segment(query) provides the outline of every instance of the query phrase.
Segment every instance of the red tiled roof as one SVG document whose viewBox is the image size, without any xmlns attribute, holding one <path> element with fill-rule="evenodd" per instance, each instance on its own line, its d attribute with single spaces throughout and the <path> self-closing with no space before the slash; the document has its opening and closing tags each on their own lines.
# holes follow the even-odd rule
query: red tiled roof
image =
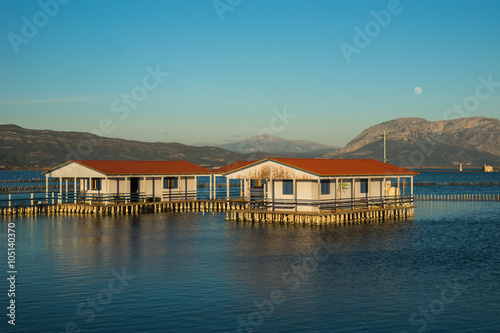
<svg viewBox="0 0 500 333">
<path fill-rule="evenodd" d="M 101 173 L 109 175 L 140 174 L 210 174 L 212 171 L 189 162 L 185 161 L 128 161 L 106 160 L 73 160 L 72 162 L 78 163 Z"/>
<path fill-rule="evenodd" d="M 347 175 L 414 175 L 419 173 L 417 172 L 371 159 L 311 159 L 289 158 L 271 158 L 271 160 L 322 176 Z"/>
<path fill-rule="evenodd" d="M 221 173 L 226 173 L 233 170 L 241 168 L 253 163 L 255 163 L 258 161 L 236 161 L 236 162 L 229 164 L 220 168 L 214 170 L 213 172 L 216 173 L 223 174 Z"/>
<path fill-rule="evenodd" d="M 398 175 L 415 175 L 419 173 L 417 172 L 371 159 L 313 159 L 291 158 L 269 158 L 259 162 L 264 162 L 268 160 L 273 161 L 320 176 L 353 176 Z"/>
</svg>

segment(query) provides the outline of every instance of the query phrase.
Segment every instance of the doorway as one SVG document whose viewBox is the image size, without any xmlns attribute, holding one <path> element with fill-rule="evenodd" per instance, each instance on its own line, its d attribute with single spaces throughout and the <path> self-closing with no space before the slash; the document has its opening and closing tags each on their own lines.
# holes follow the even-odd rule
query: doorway
<svg viewBox="0 0 500 333">
<path fill-rule="evenodd" d="M 131 202 L 137 202 L 139 199 L 139 178 L 130 178 L 130 188 Z"/>
</svg>

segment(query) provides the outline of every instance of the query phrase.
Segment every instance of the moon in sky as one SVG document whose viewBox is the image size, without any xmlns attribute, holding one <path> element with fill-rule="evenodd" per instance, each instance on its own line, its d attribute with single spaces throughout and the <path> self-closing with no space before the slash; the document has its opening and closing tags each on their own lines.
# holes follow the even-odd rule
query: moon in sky
<svg viewBox="0 0 500 333">
<path fill-rule="evenodd" d="M 422 93 L 422 88 L 420 87 L 416 87 L 414 90 L 414 92 L 418 95 Z"/>
</svg>

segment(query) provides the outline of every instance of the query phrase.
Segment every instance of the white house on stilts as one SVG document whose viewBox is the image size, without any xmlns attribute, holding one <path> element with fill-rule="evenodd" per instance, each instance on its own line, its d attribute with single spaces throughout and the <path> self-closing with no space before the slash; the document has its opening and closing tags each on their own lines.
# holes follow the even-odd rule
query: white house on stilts
<svg viewBox="0 0 500 333">
<path fill-rule="evenodd" d="M 211 175 L 212 171 L 186 161 L 114 161 L 92 160 L 72 160 L 45 172 L 47 188 L 50 180 L 59 179 L 59 195 L 60 201 L 99 202 L 103 203 L 139 201 L 149 200 L 158 201 L 187 200 L 196 200 L 197 194 L 197 177 Z M 72 191 L 69 191 L 69 183 L 73 184 Z"/>
<path fill-rule="evenodd" d="M 410 206 L 413 201 L 413 176 L 419 173 L 413 171 L 377 161 L 372 159 L 310 159 L 288 158 L 270 158 L 251 163 L 243 163 L 241 167 L 227 168 L 223 174 L 228 179 L 239 179 L 244 182 L 244 200 L 249 203 L 249 209 L 259 209 L 271 211 L 316 212 L 327 211 L 335 211 L 342 209 L 371 208 L 375 206 L 397 205 Z M 409 185 L 406 195 L 403 191 L 405 187 L 400 185 Z"/>
</svg>

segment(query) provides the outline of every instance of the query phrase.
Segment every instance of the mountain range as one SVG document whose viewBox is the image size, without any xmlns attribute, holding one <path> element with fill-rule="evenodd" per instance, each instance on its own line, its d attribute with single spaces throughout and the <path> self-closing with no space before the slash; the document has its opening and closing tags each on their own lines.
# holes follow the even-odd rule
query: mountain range
<svg viewBox="0 0 500 333">
<path fill-rule="evenodd" d="M 217 147 L 209 146 L 196 147 L 179 143 L 145 142 L 103 137 L 83 132 L 71 132 L 25 129 L 16 125 L 0 125 L 0 168 L 45 168 L 57 165 L 71 159 L 167 160 L 186 160 L 205 167 L 219 167 L 238 160 L 256 160 L 272 156 L 279 156 L 313 158 L 371 158 L 383 161 L 383 136 L 385 131 L 386 143 L 386 155 L 389 163 L 406 167 L 450 166 L 461 163 L 472 166 L 480 166 L 484 164 L 500 166 L 500 120 L 496 118 L 472 117 L 449 120 L 430 121 L 420 118 L 401 118 L 385 122 L 369 127 L 342 148 L 301 140 L 287 140 L 272 136 L 260 136 L 221 145 Z"/>
<path fill-rule="evenodd" d="M 430 121 L 420 118 L 400 118 L 375 125 L 365 130 L 351 141 L 342 149 L 324 154 L 323 158 L 366 158 L 383 159 L 383 136 L 385 130 L 386 142 L 386 156 L 389 163 L 404 167 L 433 166 L 447 166 L 461 164 L 475 166 L 481 166 L 485 164 L 500 166 L 500 120 L 496 118 L 473 117 L 448 120 Z"/>
<path fill-rule="evenodd" d="M 321 151 L 331 150 L 333 151 L 341 148 L 338 147 L 326 145 L 311 141 L 303 140 L 288 140 L 277 137 L 273 135 L 261 135 L 259 136 L 254 136 L 244 140 L 232 142 L 220 145 L 218 147 L 234 152 L 243 153 L 252 153 L 261 152 L 277 154 L 295 154 L 308 153 L 314 151 Z"/>
<path fill-rule="evenodd" d="M 261 159 L 270 155 L 263 153 L 253 154 L 241 154 L 215 147 L 195 147 L 177 143 L 145 142 L 103 137 L 83 132 L 69 132 L 45 130 L 37 130 L 25 129 L 16 125 L 0 125 L 0 166 L 6 169 L 18 167 L 27 168 L 45 168 L 55 166 L 72 159 L 114 160 L 186 160 L 201 166 L 210 167 L 222 166 L 236 160 Z"/>
</svg>

